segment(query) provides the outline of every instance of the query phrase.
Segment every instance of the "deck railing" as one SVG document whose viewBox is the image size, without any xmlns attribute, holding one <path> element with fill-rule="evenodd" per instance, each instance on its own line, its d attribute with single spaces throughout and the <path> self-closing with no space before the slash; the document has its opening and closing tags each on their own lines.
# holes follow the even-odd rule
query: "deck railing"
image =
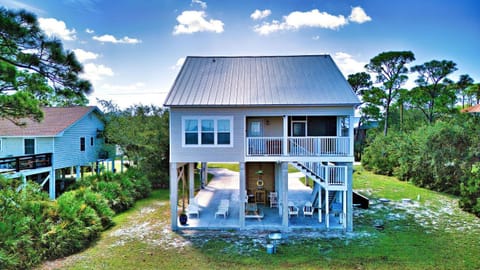
<svg viewBox="0 0 480 270">
<path fill-rule="evenodd" d="M 340 137 L 326 136 L 324 137 L 286 137 L 288 138 L 280 137 L 247 137 L 246 148 L 246 155 L 249 156 L 329 156 L 350 156 L 354 154 L 350 152 L 350 137 Z M 287 146 L 286 151 L 283 150 L 285 144 Z"/>
<path fill-rule="evenodd" d="M 330 185 L 345 185 L 347 178 L 347 166 L 324 165 L 320 163 L 316 162 L 304 162 L 302 166 L 304 166 L 314 174 L 318 176 L 324 180 L 324 181 Z"/>
<path fill-rule="evenodd" d="M 9 172 L 13 171 L 18 172 L 24 170 L 30 169 L 34 169 L 52 166 L 52 153 L 43 153 L 41 154 L 18 156 L 12 157 L 0 158 L 0 172 Z"/>
</svg>

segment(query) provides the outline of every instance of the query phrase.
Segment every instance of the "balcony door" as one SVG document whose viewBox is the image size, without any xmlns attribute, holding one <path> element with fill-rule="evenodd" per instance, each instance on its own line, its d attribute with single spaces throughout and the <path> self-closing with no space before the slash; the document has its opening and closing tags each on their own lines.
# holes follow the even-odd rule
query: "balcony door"
<svg viewBox="0 0 480 270">
<path fill-rule="evenodd" d="M 250 123 L 250 129 L 249 127 L 250 133 L 250 137 L 263 137 L 264 132 L 263 131 L 263 121 L 261 120 L 251 120 Z"/>
</svg>

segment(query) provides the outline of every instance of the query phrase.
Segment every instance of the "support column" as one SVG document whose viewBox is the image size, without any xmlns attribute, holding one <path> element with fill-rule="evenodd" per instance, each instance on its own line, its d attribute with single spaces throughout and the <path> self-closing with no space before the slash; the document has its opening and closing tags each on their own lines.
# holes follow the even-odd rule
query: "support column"
<svg viewBox="0 0 480 270">
<path fill-rule="evenodd" d="M 193 202 L 195 196 L 194 195 L 194 163 L 189 163 L 188 166 L 188 173 L 189 191 L 189 203 L 192 202 Z"/>
<path fill-rule="evenodd" d="M 202 170 L 201 169 L 202 173 L 202 185 L 201 183 L 202 190 L 208 183 L 207 184 L 208 180 L 208 167 L 206 162 L 202 162 L 201 164 Z"/>
<path fill-rule="evenodd" d="M 121 163 L 120 168 L 122 174 L 124 171 L 124 159 L 122 154 L 121 156 Z"/>
<path fill-rule="evenodd" d="M 115 173 L 116 172 L 115 167 L 115 156 L 112 160 L 112 172 Z"/>
<path fill-rule="evenodd" d="M 289 230 L 288 229 L 289 222 L 288 207 L 288 162 L 282 162 L 281 165 L 281 178 L 282 192 L 280 196 L 281 197 L 280 202 L 282 205 L 282 226 L 285 231 Z"/>
<path fill-rule="evenodd" d="M 346 202 L 346 221 L 344 221 L 346 224 L 346 230 L 349 232 L 353 231 L 353 196 L 352 192 L 353 182 L 353 163 L 347 163 L 347 172 L 348 170 L 347 177 L 347 181 Z"/>
<path fill-rule="evenodd" d="M 239 165 L 239 178 L 240 183 L 239 188 L 239 221 L 240 229 L 244 229 L 245 227 L 245 205 L 248 201 L 247 195 L 246 192 L 246 175 L 245 162 L 240 162 Z"/>
<path fill-rule="evenodd" d="M 81 167 L 82 166 L 78 165 L 76 167 L 76 179 L 77 181 L 80 180 L 81 176 Z"/>
<path fill-rule="evenodd" d="M 177 163 L 171 161 L 170 166 L 170 184 L 169 182 L 170 190 L 170 195 L 171 217 L 171 226 L 172 230 L 176 230 L 178 229 L 177 218 L 178 209 L 177 205 L 178 199 L 178 185 L 177 178 L 178 180 L 177 173 Z"/>
<path fill-rule="evenodd" d="M 329 198 L 330 197 L 329 194 L 329 190 L 327 189 L 325 189 L 325 212 L 326 218 L 325 216 L 326 224 L 326 228 L 329 229 Z"/>
<path fill-rule="evenodd" d="M 319 192 L 318 205 L 319 223 L 323 222 L 322 221 L 322 203 L 323 205 L 322 200 L 322 186 L 321 188 L 320 184 L 316 184 L 320 186 L 319 188 Z"/>
<path fill-rule="evenodd" d="M 288 154 L 288 116 L 284 115 L 283 118 L 283 143 L 282 152 L 283 156 L 287 156 Z"/>
<path fill-rule="evenodd" d="M 52 168 L 49 173 L 50 177 L 49 180 L 49 196 L 51 200 L 54 200 L 56 197 L 56 179 L 55 170 L 52 166 Z"/>
</svg>

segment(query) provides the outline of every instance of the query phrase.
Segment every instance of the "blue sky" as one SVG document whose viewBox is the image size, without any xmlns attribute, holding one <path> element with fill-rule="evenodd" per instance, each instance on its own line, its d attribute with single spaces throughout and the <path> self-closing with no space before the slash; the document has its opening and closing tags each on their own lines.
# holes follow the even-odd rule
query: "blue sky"
<svg viewBox="0 0 480 270">
<path fill-rule="evenodd" d="M 451 60 L 457 63 L 458 71 L 449 77 L 456 82 L 461 74 L 469 74 L 476 82 L 480 82 L 480 0 L 408 0 L 396 1 L 374 0 L 170 0 L 147 1 L 141 0 L 0 0 L 0 5 L 13 9 L 23 8 L 36 14 L 44 31 L 61 39 L 66 49 L 75 51 L 85 70 L 84 77 L 92 80 L 95 90 L 88 98 L 94 106 L 96 98 L 111 100 L 123 107 L 139 103 L 161 105 L 177 74 L 184 57 L 190 55 L 281 55 L 304 54 L 330 54 L 345 75 L 361 71 L 371 58 L 384 51 L 411 50 L 416 56 L 415 66 L 431 60 Z M 412 86 L 416 75 L 411 73 L 408 86 Z"/>
</svg>

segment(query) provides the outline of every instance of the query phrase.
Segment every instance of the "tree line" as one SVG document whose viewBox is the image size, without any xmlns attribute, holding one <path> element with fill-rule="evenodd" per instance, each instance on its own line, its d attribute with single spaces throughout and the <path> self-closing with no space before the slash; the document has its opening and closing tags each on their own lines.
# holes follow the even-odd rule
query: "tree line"
<svg viewBox="0 0 480 270">
<path fill-rule="evenodd" d="M 411 51 L 390 51 L 383 52 L 372 58 L 365 67 L 365 71 L 349 75 L 348 80 L 355 92 L 362 100 L 359 110 L 361 115 L 359 127 L 373 123 L 380 124 L 378 128 L 368 131 L 367 141 L 356 141 L 357 156 L 361 157 L 362 164 L 365 168 L 381 174 L 397 176 L 401 180 L 410 181 L 419 186 L 460 196 L 460 206 L 464 209 L 480 216 L 480 161 L 480 119 L 478 115 L 460 112 L 467 106 L 478 104 L 480 100 L 480 84 L 475 82 L 468 74 L 462 74 L 456 82 L 448 77 L 457 70 L 457 64 L 450 60 L 433 60 L 414 66 L 415 56 Z M 403 87 L 409 75 L 416 76 L 415 87 L 408 89 Z M 373 81 L 370 73 L 376 77 Z"/>
</svg>

